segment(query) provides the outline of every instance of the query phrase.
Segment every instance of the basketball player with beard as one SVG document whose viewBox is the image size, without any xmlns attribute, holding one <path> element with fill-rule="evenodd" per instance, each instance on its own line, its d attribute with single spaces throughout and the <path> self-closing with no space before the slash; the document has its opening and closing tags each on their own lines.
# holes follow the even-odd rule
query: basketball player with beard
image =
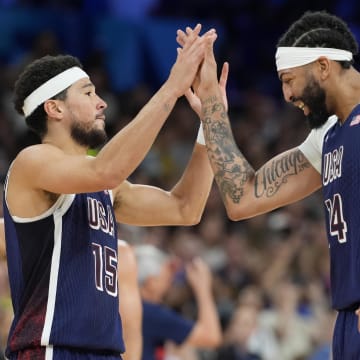
<svg viewBox="0 0 360 360">
<path fill-rule="evenodd" d="M 213 179 L 213 175 L 201 137 L 201 132 L 188 165 L 178 183 L 169 191 L 149 186 L 132 184 L 126 180 L 143 159 L 179 97 L 190 88 L 204 55 L 205 44 L 216 41 L 216 33 L 212 29 L 200 37 L 201 24 L 192 29 L 187 29 L 188 39 L 182 49 L 178 49 L 177 58 L 164 84 L 133 120 L 104 145 L 96 157 L 87 156 L 88 149 L 98 147 L 106 141 L 105 126 L 105 110 L 107 105 L 96 93 L 94 86 L 78 60 L 71 56 L 46 56 L 28 65 L 15 83 L 15 108 L 25 119 L 29 127 L 39 134 L 42 143 L 22 149 L 10 166 L 5 186 L 4 213 L 7 259 L 12 300 L 14 309 L 14 318 L 9 334 L 6 355 L 9 359 L 96 359 L 109 360 L 120 359 L 124 349 L 119 308 L 117 272 L 118 244 L 116 222 L 147 226 L 164 225 L 192 225 L 200 220 Z"/>
<path fill-rule="evenodd" d="M 252 217 L 300 200 L 322 187 L 331 262 L 331 281 L 332 305 L 338 312 L 333 339 L 333 360 L 360 360 L 360 336 L 356 312 L 360 303 L 360 189 L 360 73 L 353 67 L 354 57 L 358 52 L 358 44 L 348 27 L 341 19 L 326 12 L 307 12 L 290 27 L 279 40 L 276 53 L 276 65 L 285 100 L 302 110 L 312 129 L 303 143 L 273 158 L 255 172 L 236 145 L 217 81 L 216 64 L 211 46 L 206 52 L 204 61 L 199 71 L 200 83 L 197 94 L 202 102 L 202 120 L 208 153 L 219 189 L 229 217 L 235 221 Z M 183 32 L 180 37 L 180 44 L 187 35 Z"/>
</svg>

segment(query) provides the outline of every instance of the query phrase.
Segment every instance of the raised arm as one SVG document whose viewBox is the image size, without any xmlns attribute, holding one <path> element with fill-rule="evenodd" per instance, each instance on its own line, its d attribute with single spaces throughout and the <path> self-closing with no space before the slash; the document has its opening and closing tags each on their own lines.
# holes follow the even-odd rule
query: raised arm
<svg viewBox="0 0 360 360">
<path fill-rule="evenodd" d="M 126 181 L 114 190 L 114 209 L 118 222 L 141 226 L 174 225 L 192 225 L 196 224 L 200 221 L 213 181 L 213 173 L 206 152 L 205 146 L 196 143 L 191 158 L 182 176 L 174 187 L 169 191 L 152 186 L 132 184 Z"/>
<path fill-rule="evenodd" d="M 193 290 L 197 305 L 198 315 L 194 326 L 185 343 L 196 347 L 214 348 L 220 345 L 222 339 L 222 335 L 219 317 L 212 291 L 212 275 L 210 269 L 202 259 L 198 258 L 187 265 L 186 270 L 187 279 Z"/>
<path fill-rule="evenodd" d="M 43 144 L 31 147 L 22 152 L 15 162 L 12 171 L 15 175 L 20 168 L 19 182 L 23 179 L 24 185 L 54 193 L 67 193 L 90 192 L 113 188 L 123 181 L 130 175 L 143 159 L 179 97 L 190 87 L 198 68 L 199 64 L 203 60 L 204 44 L 209 37 L 217 36 L 212 30 L 202 36 L 198 36 L 202 26 L 198 25 L 191 34 L 186 45 L 178 54 L 176 61 L 171 70 L 168 78 L 160 89 L 143 108 L 135 118 L 106 144 L 95 158 L 86 157 L 82 154 L 75 156 L 63 150 L 61 146 L 56 147 L 50 144 Z M 61 107 L 56 108 L 50 100 L 45 106 L 47 112 L 51 114 L 51 118 L 61 118 Z M 103 110 L 104 105 L 99 102 L 97 108 L 98 112 L 96 116 L 99 121 L 104 120 Z M 90 89 L 91 96 L 96 100 L 97 95 Z M 59 133 L 57 139 L 61 138 L 63 134 Z M 71 86 L 68 91 L 73 91 Z"/>
<path fill-rule="evenodd" d="M 208 153 L 214 175 L 229 217 L 233 220 L 238 220 L 254 216 L 274 209 L 301 199 L 318 189 L 321 185 L 320 174 L 311 166 L 309 162 L 298 148 L 294 148 L 283 153 L 270 160 L 257 171 L 252 168 L 235 143 L 226 109 L 222 97 L 221 91 L 217 82 L 217 67 L 212 48 L 209 44 L 205 53 L 205 58 L 200 71 L 199 96 L 202 102 L 202 120 Z"/>
<path fill-rule="evenodd" d="M 159 225 L 191 225 L 196 224 L 200 221 L 211 187 L 213 180 L 213 173 L 208 158 L 203 138 L 199 136 L 194 147 L 192 156 L 182 176 L 175 186 L 169 191 L 149 186 L 133 185 L 127 182 L 121 185 L 114 191 L 115 195 L 115 209 L 118 221 L 128 223 L 135 225 L 144 225 L 148 226 Z M 201 101 L 189 87 L 185 94 L 190 105 L 200 118 L 201 115 Z M 226 62 L 223 67 L 219 83 L 224 102 L 227 103 L 226 94 L 225 90 L 228 76 L 228 65 Z M 213 43 L 216 38 L 211 39 Z M 199 130 L 199 134 L 203 132 Z"/>
<path fill-rule="evenodd" d="M 215 129 L 214 140 L 208 142 L 208 151 L 217 184 L 230 219 L 239 220 L 261 214 L 302 199 L 320 188 L 321 184 L 320 174 L 311 165 L 303 154 L 298 148 L 294 148 L 278 155 L 266 163 L 258 170 L 254 171 L 243 155 L 238 149 L 230 132 L 227 133 L 232 137 L 226 139 L 219 139 L 224 133 L 219 136 Z M 231 131 L 229 126 L 227 131 Z"/>
</svg>

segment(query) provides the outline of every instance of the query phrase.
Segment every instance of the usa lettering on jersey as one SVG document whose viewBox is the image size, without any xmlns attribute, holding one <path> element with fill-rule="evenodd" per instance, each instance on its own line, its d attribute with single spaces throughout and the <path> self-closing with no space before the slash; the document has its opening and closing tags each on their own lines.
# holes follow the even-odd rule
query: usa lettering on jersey
<svg viewBox="0 0 360 360">
<path fill-rule="evenodd" d="M 340 146 L 340 147 L 324 155 L 323 178 L 323 185 L 325 186 L 331 183 L 342 176 L 342 167 L 343 149 L 344 151 L 343 146 Z"/>
<path fill-rule="evenodd" d="M 115 224 L 111 209 L 109 205 L 105 209 L 103 204 L 98 200 L 94 198 L 87 197 L 88 208 L 88 212 L 89 226 L 93 229 L 100 230 L 109 235 L 114 236 L 115 232 Z"/>
</svg>

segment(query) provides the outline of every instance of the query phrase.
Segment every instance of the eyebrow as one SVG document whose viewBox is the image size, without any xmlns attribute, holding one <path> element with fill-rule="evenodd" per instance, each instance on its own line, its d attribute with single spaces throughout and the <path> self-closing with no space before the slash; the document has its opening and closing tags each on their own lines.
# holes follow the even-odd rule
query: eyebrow
<svg viewBox="0 0 360 360">
<path fill-rule="evenodd" d="M 90 80 L 89 82 L 81 86 L 81 89 L 84 89 L 90 87 L 95 87 L 95 86 Z"/>
<path fill-rule="evenodd" d="M 283 72 L 278 76 L 280 81 L 283 81 L 283 78 L 282 80 L 283 76 L 284 76 L 291 73 L 289 72 L 291 71 L 285 71 Z"/>
</svg>

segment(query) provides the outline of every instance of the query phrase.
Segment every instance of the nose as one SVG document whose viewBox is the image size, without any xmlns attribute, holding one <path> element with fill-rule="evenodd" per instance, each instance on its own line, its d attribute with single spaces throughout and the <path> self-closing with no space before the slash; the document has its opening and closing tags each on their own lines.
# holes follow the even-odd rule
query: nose
<svg viewBox="0 0 360 360">
<path fill-rule="evenodd" d="M 98 97 L 99 100 L 97 106 L 98 109 L 105 109 L 107 108 L 107 104 L 102 98 Z"/>
<path fill-rule="evenodd" d="M 283 84 L 282 88 L 285 101 L 288 102 L 293 102 L 294 97 L 290 88 L 290 87 L 285 84 Z"/>
</svg>

